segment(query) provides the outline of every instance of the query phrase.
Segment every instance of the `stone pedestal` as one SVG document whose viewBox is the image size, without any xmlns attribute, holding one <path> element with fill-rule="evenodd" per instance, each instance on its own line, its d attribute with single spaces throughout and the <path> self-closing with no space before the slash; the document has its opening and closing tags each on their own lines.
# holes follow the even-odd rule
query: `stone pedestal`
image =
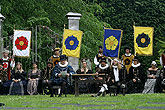
<svg viewBox="0 0 165 110">
<path fill-rule="evenodd" d="M 0 58 L 2 58 L 3 45 L 3 41 L 2 30 L 2 23 L 5 18 L 0 12 Z"/>
<path fill-rule="evenodd" d="M 81 16 L 83 16 L 79 13 L 76 13 L 70 12 L 66 14 L 66 17 L 68 17 L 68 25 L 69 23 L 68 27 L 69 29 L 74 30 L 79 30 L 79 22 Z M 76 72 L 77 69 L 79 69 L 79 58 L 72 57 L 68 57 L 69 66 L 70 64 Z"/>
</svg>

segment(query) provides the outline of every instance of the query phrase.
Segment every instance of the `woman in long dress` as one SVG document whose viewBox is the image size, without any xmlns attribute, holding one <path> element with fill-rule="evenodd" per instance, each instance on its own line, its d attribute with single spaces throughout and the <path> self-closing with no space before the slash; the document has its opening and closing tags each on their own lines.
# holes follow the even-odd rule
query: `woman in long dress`
<svg viewBox="0 0 165 110">
<path fill-rule="evenodd" d="M 148 78 L 146 82 L 145 83 L 144 89 L 142 93 L 146 93 L 144 94 L 149 93 L 154 93 L 156 81 L 157 77 L 159 77 L 160 71 L 156 66 L 157 66 L 156 62 L 154 61 L 152 61 L 151 66 L 151 68 L 148 68 L 147 72 L 147 76 Z"/>
<path fill-rule="evenodd" d="M 41 72 L 42 71 L 37 68 L 37 62 L 34 62 L 33 65 L 33 69 L 29 71 L 28 76 L 28 78 L 29 82 L 28 80 L 27 90 L 28 94 L 33 95 L 39 94 L 38 93 L 38 84 L 41 74 L 40 76 Z"/>
<path fill-rule="evenodd" d="M 22 64 L 19 62 L 17 62 L 15 70 L 12 70 L 11 74 L 12 73 L 11 79 L 12 79 L 10 86 L 9 93 L 11 95 L 24 95 L 24 91 L 26 86 L 26 74 L 22 68 Z"/>
</svg>

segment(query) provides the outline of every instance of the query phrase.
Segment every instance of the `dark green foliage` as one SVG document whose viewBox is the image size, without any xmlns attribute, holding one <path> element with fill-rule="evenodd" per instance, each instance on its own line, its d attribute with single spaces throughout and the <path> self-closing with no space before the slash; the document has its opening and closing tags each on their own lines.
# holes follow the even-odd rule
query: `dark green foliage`
<svg viewBox="0 0 165 110">
<path fill-rule="evenodd" d="M 153 56 L 138 56 L 138 57 L 143 64 L 146 70 L 150 64 L 152 60 L 157 60 L 157 62 L 159 62 L 158 59 L 159 55 L 163 52 L 158 50 L 163 50 L 163 48 L 165 40 L 164 33 L 165 35 L 165 1 L 163 0 L 83 0 L 87 3 L 92 5 L 96 4 L 100 6 L 102 8 L 99 14 L 95 13 L 95 16 L 101 21 L 109 23 L 113 28 L 121 29 L 124 31 L 123 34 L 121 49 L 121 53 L 120 54 L 121 56 L 124 52 L 124 50 L 123 50 L 125 46 L 130 46 L 132 49 L 132 53 L 134 53 L 134 45 L 133 41 L 134 37 L 133 32 L 133 25 L 139 26 L 143 26 L 154 27 L 154 51 Z"/>
<path fill-rule="evenodd" d="M 154 27 L 154 56 L 151 57 L 147 56 L 146 57 L 138 56 L 140 60 L 147 69 L 152 60 L 158 60 L 159 52 L 161 53 L 163 49 L 165 39 L 164 35 L 165 25 L 164 21 L 165 21 L 165 0 L 104 0 L 0 0 L 0 4 L 2 7 L 2 14 L 7 18 L 4 22 L 3 32 L 3 36 L 6 37 L 5 45 L 13 44 L 11 42 L 6 43 L 9 39 L 8 35 L 9 36 L 13 35 L 13 30 L 16 29 L 22 30 L 21 29 L 33 30 L 33 36 L 34 37 L 35 33 L 34 32 L 36 24 L 39 26 L 38 31 L 38 59 L 40 63 L 40 68 L 43 68 L 47 60 L 52 54 L 51 48 L 49 48 L 53 41 L 50 37 L 55 33 L 58 33 L 60 41 L 62 40 L 63 29 L 65 23 L 67 28 L 68 21 L 65 15 L 69 12 L 75 12 L 83 14 L 80 20 L 80 29 L 84 32 L 81 50 L 81 58 L 87 57 L 93 59 L 98 50 L 98 46 L 103 44 L 103 27 L 105 23 L 107 28 L 115 28 L 124 30 L 123 35 L 120 57 L 124 52 L 123 47 L 130 46 L 132 49 L 132 53 L 134 53 L 133 48 L 133 27 L 134 21 L 136 26 L 150 26 Z M 22 61 L 27 70 L 31 67 L 31 63 L 33 58 L 32 56 L 29 58 L 16 58 L 16 61 Z M 47 31 L 38 25 L 47 26 L 54 31 L 54 33 Z M 33 55 L 35 51 L 31 51 L 31 55 Z M 56 46 L 61 47 L 61 43 Z M 34 38 L 32 40 L 33 43 L 35 41 Z M 10 50 L 13 48 L 10 46 Z"/>
</svg>

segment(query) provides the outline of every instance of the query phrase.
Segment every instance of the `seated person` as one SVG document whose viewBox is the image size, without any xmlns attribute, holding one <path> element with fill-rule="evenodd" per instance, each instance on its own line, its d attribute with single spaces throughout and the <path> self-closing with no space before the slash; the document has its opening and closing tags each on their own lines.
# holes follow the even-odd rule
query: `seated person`
<svg viewBox="0 0 165 110">
<path fill-rule="evenodd" d="M 34 62 L 33 65 L 33 69 L 29 71 L 28 76 L 29 82 L 28 80 L 27 90 L 28 94 L 33 95 L 39 94 L 38 93 L 38 83 L 40 79 L 41 75 L 41 70 L 39 70 L 37 66 L 37 62 Z"/>
<path fill-rule="evenodd" d="M 93 92 L 92 89 L 93 91 L 92 87 L 92 84 L 88 83 L 81 82 L 80 84 L 79 82 L 79 92 L 82 93 L 88 93 L 91 92 L 89 93 Z M 93 74 L 93 72 L 89 69 L 87 67 L 87 63 L 86 59 L 83 59 L 81 65 L 82 63 L 82 68 L 77 70 L 76 73 L 79 74 Z M 93 76 L 89 76 L 87 77 L 82 77 L 78 78 L 81 80 L 85 80 L 90 79 L 88 80 L 93 80 Z"/>
<path fill-rule="evenodd" d="M 104 57 L 102 57 L 101 61 L 100 59 L 100 64 L 98 66 L 96 70 L 96 74 L 98 75 L 96 78 L 98 80 L 103 80 L 103 77 L 99 77 L 99 73 L 100 74 L 104 74 L 109 75 L 110 71 L 110 68 L 106 61 L 106 58 Z"/>
<path fill-rule="evenodd" d="M 49 87 L 51 91 L 51 96 L 49 97 L 53 97 L 53 85 L 59 85 L 61 86 L 61 90 L 59 96 L 60 98 L 63 93 L 66 94 L 67 90 L 67 86 L 70 84 L 70 80 L 69 79 L 72 74 L 76 74 L 75 73 L 72 67 L 68 64 L 66 55 L 62 55 L 60 56 L 60 60 L 59 64 L 55 65 L 54 69 L 53 70 L 52 79 L 51 77 L 51 82 L 49 82 Z"/>
<path fill-rule="evenodd" d="M 26 74 L 22 68 L 22 64 L 19 62 L 17 62 L 15 70 L 12 70 L 11 74 L 12 73 L 11 77 L 12 81 L 10 84 L 9 94 L 12 95 L 24 95 L 26 86 Z"/>
<path fill-rule="evenodd" d="M 145 77 L 145 75 L 142 70 L 141 65 L 141 63 L 139 63 L 138 59 L 134 58 L 132 64 L 132 65 L 129 71 L 131 73 L 128 75 L 132 76 L 130 78 L 130 80 L 127 85 L 128 89 L 128 91 L 126 92 L 131 93 L 141 93 L 143 89 L 144 85 L 143 81 L 145 81 Z"/>
<path fill-rule="evenodd" d="M 155 88 L 156 78 L 159 76 L 160 72 L 160 70 L 156 67 L 157 65 L 155 61 L 152 61 L 151 66 L 151 68 L 148 68 L 147 73 L 147 78 L 148 78 L 146 82 L 145 83 L 144 89 L 142 93 L 146 93 L 144 94 L 149 93 L 154 93 L 155 91 L 154 92 Z"/>
<path fill-rule="evenodd" d="M 92 74 L 93 72 L 87 68 L 87 62 L 84 58 L 82 61 L 82 68 L 77 70 L 76 73 L 79 74 Z M 85 78 L 81 78 L 80 80 L 85 80 Z"/>
<path fill-rule="evenodd" d="M 44 70 L 43 69 L 41 74 L 42 86 L 42 92 L 44 89 L 44 93 L 47 94 L 47 90 L 46 92 L 45 88 L 48 87 L 48 82 L 51 78 L 51 76 L 53 72 L 53 63 L 51 59 L 49 61 L 48 59 L 47 66 Z"/>
<path fill-rule="evenodd" d="M 4 92 L 3 84 L 8 80 L 7 71 L 6 72 L 3 68 L 3 63 L 4 62 L 0 61 L 0 95 L 3 95 L 5 91 Z"/>
<path fill-rule="evenodd" d="M 106 61 L 106 58 L 102 57 L 102 60 L 101 58 L 100 63 L 96 71 L 96 75 L 98 75 L 96 78 L 96 80 L 103 80 L 103 77 L 99 77 L 99 74 L 105 74 L 105 82 L 102 83 L 104 84 L 101 84 L 101 88 L 97 94 L 96 95 L 92 95 L 92 97 L 95 96 L 99 96 L 103 93 L 104 96 L 104 93 L 107 89 L 108 91 L 108 88 L 107 83 L 110 78 L 109 79 L 110 75 L 110 68 Z M 100 86 L 100 84 L 97 83 L 96 86 L 96 88 Z M 96 91 L 98 91 L 97 88 Z"/>
<path fill-rule="evenodd" d="M 117 94 L 119 94 L 121 84 L 122 80 L 121 69 L 122 68 L 118 60 L 119 59 L 114 58 L 116 59 L 112 60 L 112 64 L 110 70 L 110 76 L 107 82 L 108 82 L 108 86 L 112 86 L 113 85 L 117 86 Z"/>
</svg>

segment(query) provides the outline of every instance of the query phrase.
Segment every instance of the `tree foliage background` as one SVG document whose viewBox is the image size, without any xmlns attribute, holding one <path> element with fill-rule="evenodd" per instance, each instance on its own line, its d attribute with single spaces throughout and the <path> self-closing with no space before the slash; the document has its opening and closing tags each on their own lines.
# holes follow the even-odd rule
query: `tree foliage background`
<svg viewBox="0 0 165 110">
<path fill-rule="evenodd" d="M 129 46 L 132 48 L 132 53 L 134 53 L 133 44 L 133 23 L 137 26 L 147 26 L 154 27 L 154 56 L 137 56 L 140 60 L 145 69 L 149 67 L 152 60 L 158 60 L 160 55 L 165 49 L 165 42 L 164 44 L 165 38 L 165 1 L 163 0 L 1 0 L 0 3 L 2 10 L 1 12 L 6 18 L 3 24 L 3 36 L 7 38 L 5 42 L 9 41 L 9 36 L 13 35 L 13 29 L 20 29 L 18 30 L 25 29 L 32 30 L 37 25 L 47 26 L 55 32 L 59 34 L 60 41 L 62 40 L 62 36 L 63 32 L 64 24 L 66 24 L 66 29 L 68 26 L 68 21 L 65 15 L 69 12 L 75 12 L 83 14 L 80 20 L 80 29 L 84 32 L 81 50 L 81 58 L 87 57 L 88 58 L 94 58 L 98 51 L 98 46 L 103 44 L 103 33 L 104 35 L 103 27 L 105 24 L 107 28 L 121 29 L 125 32 L 123 32 L 122 44 L 121 48 L 120 55 L 124 54 L 124 47 Z M 53 43 L 49 35 L 50 34 L 47 30 L 39 29 L 38 36 L 38 54 L 37 54 L 40 66 L 42 69 L 46 63 L 46 61 L 52 54 L 51 49 L 46 47 L 47 45 Z M 22 59 L 21 61 L 27 70 L 31 68 L 31 64 L 33 57 L 31 56 L 30 58 Z M 61 43 L 56 46 L 61 47 Z M 21 59 L 17 58 L 15 59 L 18 61 Z M 30 53 L 35 54 L 33 51 Z"/>
</svg>

